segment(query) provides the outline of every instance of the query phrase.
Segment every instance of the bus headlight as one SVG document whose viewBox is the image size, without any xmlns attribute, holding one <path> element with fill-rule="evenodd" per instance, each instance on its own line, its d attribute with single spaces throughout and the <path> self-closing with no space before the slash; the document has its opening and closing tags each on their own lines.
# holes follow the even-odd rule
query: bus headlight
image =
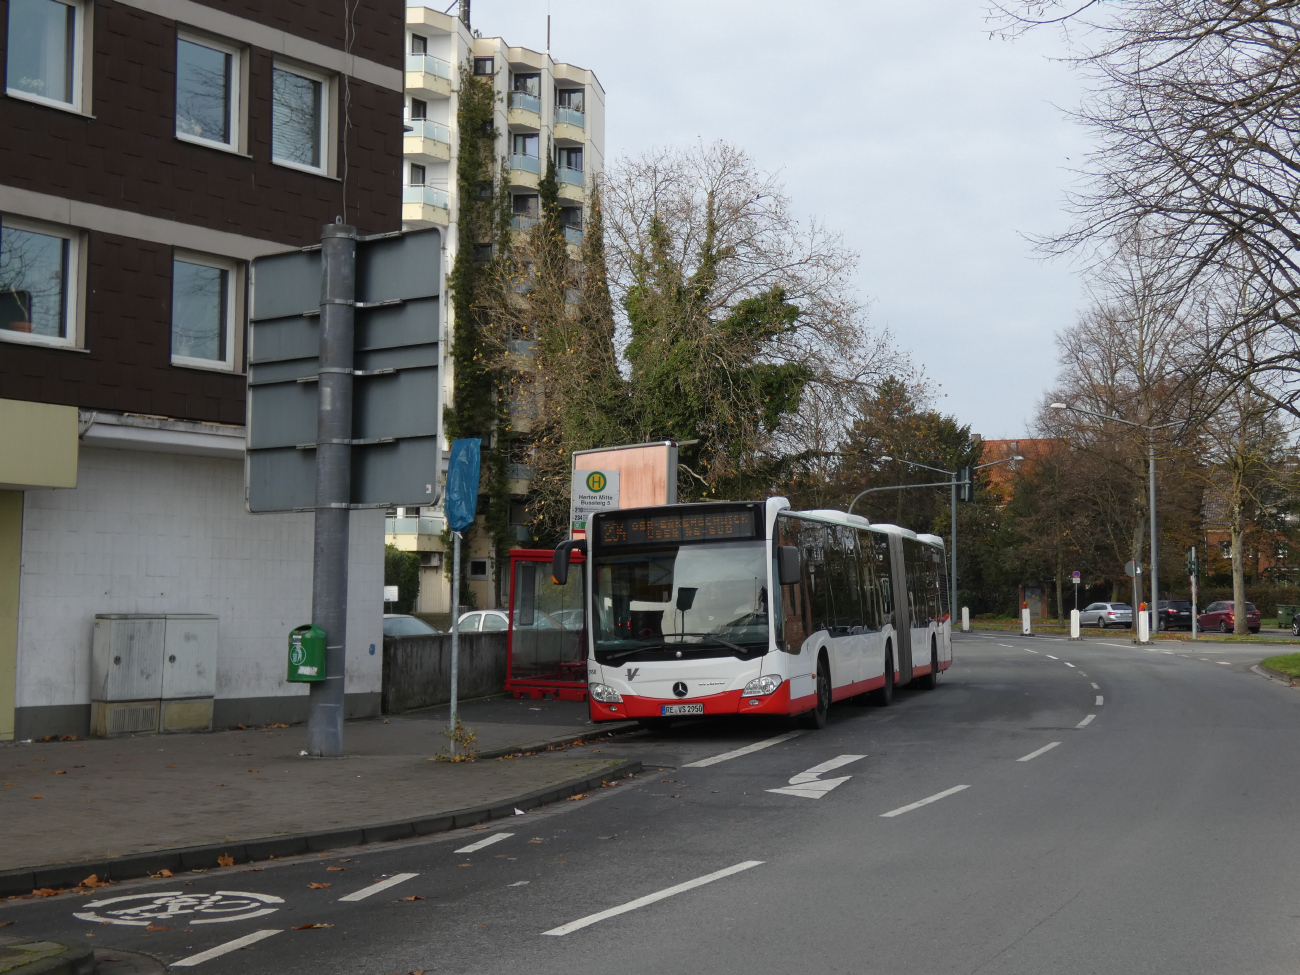
<svg viewBox="0 0 1300 975">
<path fill-rule="evenodd" d="M 769 695 L 775 692 L 783 682 L 781 678 L 771 675 L 766 675 L 747 682 L 742 693 L 742 697 L 752 697 Z"/>
<path fill-rule="evenodd" d="M 592 699 L 601 703 L 617 703 L 622 701 L 621 695 L 610 686 L 600 683 L 589 683 L 589 693 Z"/>
</svg>

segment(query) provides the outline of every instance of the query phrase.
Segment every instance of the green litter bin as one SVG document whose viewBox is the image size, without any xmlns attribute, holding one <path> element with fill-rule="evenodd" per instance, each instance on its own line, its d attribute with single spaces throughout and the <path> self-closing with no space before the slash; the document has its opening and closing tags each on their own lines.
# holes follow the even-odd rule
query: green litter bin
<svg viewBox="0 0 1300 975">
<path fill-rule="evenodd" d="M 1279 628 L 1286 629 L 1292 625 L 1293 617 L 1300 613 L 1300 606 L 1292 604 L 1279 604 L 1277 608 L 1278 624 Z"/>
<path fill-rule="evenodd" d="M 326 644 L 324 631 L 318 626 L 308 624 L 297 627 L 291 631 L 289 638 L 288 657 L 288 681 L 293 682 L 313 682 L 325 680 L 326 674 Z"/>
</svg>

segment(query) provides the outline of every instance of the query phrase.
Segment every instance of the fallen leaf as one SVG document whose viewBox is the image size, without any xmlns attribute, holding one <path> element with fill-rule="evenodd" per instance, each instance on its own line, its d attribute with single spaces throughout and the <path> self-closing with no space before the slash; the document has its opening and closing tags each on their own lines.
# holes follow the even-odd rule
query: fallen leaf
<svg viewBox="0 0 1300 975">
<path fill-rule="evenodd" d="M 54 774 L 62 775 L 66 775 L 68 773 L 64 770 L 55 770 Z"/>
<path fill-rule="evenodd" d="M 109 881 L 100 881 L 97 874 L 92 874 L 81 882 L 80 887 L 96 888 L 109 885 Z"/>
<path fill-rule="evenodd" d="M 312 882 L 308 885 L 310 889 L 325 889 L 330 887 L 333 885 L 330 883 Z"/>
<path fill-rule="evenodd" d="M 166 931 L 171 930 L 171 926 L 153 925 L 148 925 L 146 928 L 147 931 Z"/>
<path fill-rule="evenodd" d="M 222 854 L 217 859 L 218 865 L 221 867 L 228 867 L 234 865 L 234 857 L 227 854 Z"/>
<path fill-rule="evenodd" d="M 469 863 L 462 863 L 457 866 L 462 867 L 470 867 L 473 865 Z"/>
<path fill-rule="evenodd" d="M 4 921 L 0 923 L 0 927 L 4 927 L 13 925 L 16 922 L 12 921 Z"/>
<path fill-rule="evenodd" d="M 192 873 L 202 873 L 206 872 L 207 868 L 195 868 L 190 871 Z"/>
<path fill-rule="evenodd" d="M 240 872 L 262 872 L 267 868 L 261 867 L 257 867 L 255 868 L 246 868 Z"/>
<path fill-rule="evenodd" d="M 40 898 L 54 896 L 62 892 L 62 889 L 46 888 L 38 888 L 33 890 L 32 895 L 28 896 L 42 897 Z"/>
<path fill-rule="evenodd" d="M 602 836 L 598 837 L 598 839 L 603 840 L 612 840 L 615 838 L 612 834 L 611 836 Z"/>
<path fill-rule="evenodd" d="M 267 729 L 274 729 L 287 728 L 290 726 L 286 723 L 275 723 L 263 727 Z"/>
<path fill-rule="evenodd" d="M 416 894 L 400 898 L 401 901 L 413 901 L 422 900 L 426 899 L 425 896 Z"/>
<path fill-rule="evenodd" d="M 310 923 L 303 925 L 294 927 L 293 930 L 324 929 L 332 928 L 334 924 L 316 923 Z"/>
<path fill-rule="evenodd" d="M 530 843 L 541 843 L 545 841 L 541 838 L 533 838 L 528 841 Z"/>
<path fill-rule="evenodd" d="M 337 872 L 346 871 L 347 868 L 339 866 L 332 866 L 325 868 L 330 872 Z"/>
<path fill-rule="evenodd" d="M 155 878 L 169 878 L 173 876 L 173 873 L 169 869 L 163 868 L 157 874 L 151 875 Z"/>
<path fill-rule="evenodd" d="M 177 765 L 173 764 L 174 765 L 168 765 L 164 767 L 169 769 L 178 767 Z"/>
<path fill-rule="evenodd" d="M 581 793 L 568 797 L 566 801 L 575 801 L 583 799 L 589 797 L 589 793 Z"/>
<path fill-rule="evenodd" d="M 242 730 L 246 730 L 244 724 L 240 723 L 236 725 L 237 729 Z"/>
<path fill-rule="evenodd" d="M 469 828 L 473 831 L 487 830 L 489 827 L 485 825 L 482 825 Z"/>
<path fill-rule="evenodd" d="M 29 798 L 33 799 L 42 799 L 45 797 L 42 795 L 34 795 Z"/>
</svg>

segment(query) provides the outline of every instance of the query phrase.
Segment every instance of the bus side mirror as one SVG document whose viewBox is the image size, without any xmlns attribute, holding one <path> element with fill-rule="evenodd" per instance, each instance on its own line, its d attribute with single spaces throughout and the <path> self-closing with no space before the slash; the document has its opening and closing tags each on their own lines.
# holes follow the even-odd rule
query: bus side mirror
<svg viewBox="0 0 1300 975">
<path fill-rule="evenodd" d="M 585 540 L 570 540 L 562 543 L 555 549 L 552 562 L 552 580 L 554 584 L 563 586 L 567 584 L 570 556 L 571 552 L 576 551 L 585 556 L 587 549 L 587 544 Z"/>
<path fill-rule="evenodd" d="M 798 584 L 801 577 L 801 571 L 800 550 L 795 546 L 780 546 L 778 550 L 777 565 L 778 582 L 781 586 Z"/>
</svg>

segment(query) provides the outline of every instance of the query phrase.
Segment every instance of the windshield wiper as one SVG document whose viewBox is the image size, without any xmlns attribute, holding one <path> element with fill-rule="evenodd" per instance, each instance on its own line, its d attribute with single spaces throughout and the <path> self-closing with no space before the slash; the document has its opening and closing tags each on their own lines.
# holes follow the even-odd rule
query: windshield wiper
<svg viewBox="0 0 1300 975">
<path fill-rule="evenodd" d="M 672 634 L 676 636 L 695 636 L 704 637 L 708 642 L 689 644 L 678 642 L 673 644 L 665 643 L 650 645 L 614 652 L 607 652 L 605 656 L 606 661 L 612 661 L 643 652 L 650 652 L 660 650 L 686 650 L 711 646 L 721 646 L 747 656 L 751 651 L 733 643 L 728 642 L 710 634 L 698 633 L 688 633 L 686 634 Z M 661 639 L 668 640 L 667 636 Z"/>
<path fill-rule="evenodd" d="M 681 637 L 693 636 L 694 637 L 702 637 L 710 641 L 715 645 L 723 646 L 737 652 L 747 655 L 750 651 L 738 645 L 722 639 L 712 634 L 706 633 L 680 633 L 675 635 Z"/>
</svg>

